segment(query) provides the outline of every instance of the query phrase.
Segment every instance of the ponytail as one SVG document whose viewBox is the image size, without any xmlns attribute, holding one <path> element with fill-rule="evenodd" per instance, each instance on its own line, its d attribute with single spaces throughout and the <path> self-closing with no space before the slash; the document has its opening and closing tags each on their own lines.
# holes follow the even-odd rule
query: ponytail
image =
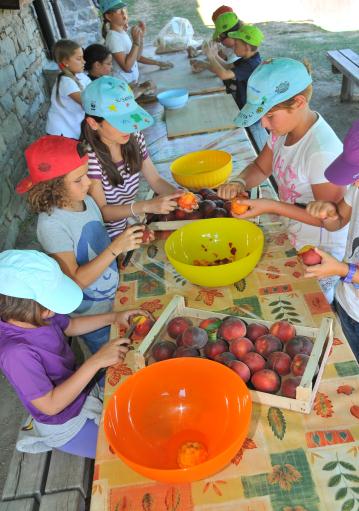
<svg viewBox="0 0 359 511">
<path fill-rule="evenodd" d="M 68 69 L 61 64 L 63 60 L 71 57 L 77 49 L 82 48 L 79 44 L 73 41 L 66 39 L 61 39 L 54 44 L 52 51 L 53 59 L 59 66 L 61 70 L 56 79 L 56 100 L 61 104 L 59 93 L 59 89 L 61 78 L 65 76 L 75 81 L 80 90 L 83 90 L 81 83 L 75 75 Z"/>
</svg>

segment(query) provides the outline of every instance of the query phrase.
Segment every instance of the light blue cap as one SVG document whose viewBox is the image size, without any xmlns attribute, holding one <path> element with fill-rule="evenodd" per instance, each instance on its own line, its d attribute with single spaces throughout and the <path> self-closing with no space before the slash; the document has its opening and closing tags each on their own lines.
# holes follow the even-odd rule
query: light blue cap
<svg viewBox="0 0 359 511">
<path fill-rule="evenodd" d="M 299 61 L 288 58 L 270 58 L 262 62 L 253 72 L 249 78 L 247 85 L 247 101 L 234 121 L 237 126 L 244 127 L 250 126 L 255 123 L 274 106 L 291 98 L 305 89 L 312 83 L 312 79 L 304 64 Z"/>
<path fill-rule="evenodd" d="M 110 76 L 102 76 L 89 84 L 82 93 L 82 104 L 86 114 L 96 116 L 102 117 L 114 127 L 120 131 L 126 133 L 131 133 L 142 130 L 150 126 L 154 123 L 153 117 L 137 104 L 132 91 L 126 81 Z"/>
<path fill-rule="evenodd" d="M 4 295 L 19 298 L 31 299 L 53 312 L 63 314 L 67 314 L 77 309 L 83 299 L 83 294 L 81 288 L 72 280 L 63 273 L 58 263 L 52 258 L 43 253 L 33 250 L 8 250 L 0 253 L 0 293 Z"/>
<path fill-rule="evenodd" d="M 111 10 L 115 10 L 123 8 L 127 6 L 127 4 L 118 0 L 99 0 L 98 5 L 99 3 L 99 8 L 102 14 L 103 14 Z"/>
</svg>

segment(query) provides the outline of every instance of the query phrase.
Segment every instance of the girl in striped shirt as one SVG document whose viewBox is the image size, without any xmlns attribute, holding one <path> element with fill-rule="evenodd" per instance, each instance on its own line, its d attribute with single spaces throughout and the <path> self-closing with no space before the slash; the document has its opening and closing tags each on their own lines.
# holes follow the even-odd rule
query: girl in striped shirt
<svg viewBox="0 0 359 511">
<path fill-rule="evenodd" d="M 135 102 L 133 93 L 126 82 L 110 76 L 103 76 L 88 85 L 82 95 L 86 116 L 82 126 L 82 134 L 93 149 L 89 154 L 89 169 L 88 176 L 93 181 L 89 192 L 101 210 L 110 238 L 115 237 L 126 228 L 128 216 L 138 217 L 146 213 L 167 214 L 175 209 L 177 205 L 176 199 L 183 193 L 165 180 L 161 178 L 148 155 L 144 138 L 140 130 L 153 124 L 153 118 Z M 155 198 L 148 200 L 134 201 L 139 187 L 140 172 L 142 172 L 150 187 L 159 195 Z"/>
</svg>

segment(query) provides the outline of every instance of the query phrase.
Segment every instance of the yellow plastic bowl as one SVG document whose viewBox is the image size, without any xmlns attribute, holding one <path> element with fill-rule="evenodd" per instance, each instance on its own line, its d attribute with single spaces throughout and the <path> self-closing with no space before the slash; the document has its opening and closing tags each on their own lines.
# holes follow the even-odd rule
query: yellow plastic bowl
<svg viewBox="0 0 359 511">
<path fill-rule="evenodd" d="M 198 190 L 202 188 L 214 188 L 226 182 L 232 171 L 232 156 L 228 153 L 224 151 L 214 150 L 206 150 L 189 153 L 173 161 L 170 167 L 174 180 L 180 185 L 194 190 Z"/>
<path fill-rule="evenodd" d="M 195 284 L 206 287 L 219 287 L 232 284 L 245 277 L 254 269 L 262 254 L 264 241 L 264 236 L 262 230 L 252 222 L 230 218 L 215 218 L 195 221 L 173 232 L 166 241 L 165 250 L 167 257 L 176 270 L 186 279 Z M 234 261 L 230 263 L 216 266 L 199 266 L 192 264 L 196 260 L 204 260 L 213 262 L 217 259 L 230 258 L 231 254 L 231 248 L 235 248 Z"/>
</svg>

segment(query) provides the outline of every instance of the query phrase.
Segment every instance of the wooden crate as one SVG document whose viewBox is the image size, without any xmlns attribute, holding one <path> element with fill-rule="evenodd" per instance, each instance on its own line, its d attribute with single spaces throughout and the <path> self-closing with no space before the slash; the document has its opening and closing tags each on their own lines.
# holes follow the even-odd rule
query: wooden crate
<svg viewBox="0 0 359 511">
<path fill-rule="evenodd" d="M 289 398 L 277 395 L 254 390 L 250 390 L 253 401 L 261 404 L 283 408 L 303 413 L 310 413 L 333 341 L 333 318 L 323 318 L 319 328 L 314 328 L 302 326 L 295 326 L 297 334 L 306 336 L 312 339 L 314 346 L 300 384 L 296 390 L 296 399 Z M 183 296 L 175 296 L 170 302 L 134 354 L 136 371 L 142 368 L 147 364 L 150 352 L 156 342 L 169 338 L 166 332 L 166 326 L 173 317 L 182 316 L 200 320 L 215 316 L 222 319 L 229 316 L 215 312 L 186 307 Z M 257 320 L 241 317 L 247 324 L 257 322 Z M 273 323 L 262 320 L 259 322 L 269 327 Z M 319 373 L 315 376 L 316 366 L 319 365 Z"/>
</svg>

